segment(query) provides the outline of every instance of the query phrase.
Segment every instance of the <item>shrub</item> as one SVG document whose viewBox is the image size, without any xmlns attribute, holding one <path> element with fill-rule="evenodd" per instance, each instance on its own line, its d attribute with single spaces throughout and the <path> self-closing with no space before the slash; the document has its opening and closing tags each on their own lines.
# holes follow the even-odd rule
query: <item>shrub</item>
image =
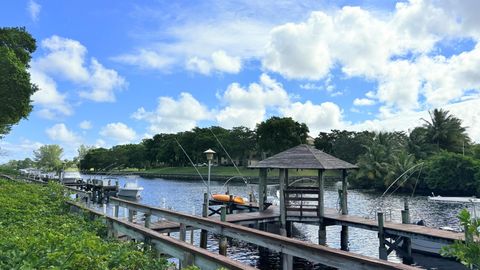
<svg viewBox="0 0 480 270">
<path fill-rule="evenodd" d="M 442 152 L 428 159 L 426 166 L 425 180 L 427 187 L 433 191 L 442 195 L 465 195 L 470 196 L 480 194 L 480 161 L 468 156 L 449 152 Z"/>
<path fill-rule="evenodd" d="M 153 252 L 138 244 L 122 242 L 112 239 L 105 239 L 105 225 L 100 221 L 93 222 L 82 216 L 69 213 L 67 207 L 63 189 L 59 184 L 51 184 L 44 186 L 13 182 L 0 179 L 0 269 L 157 269 L 165 269 L 169 266 L 166 260 L 156 258 Z"/>
</svg>

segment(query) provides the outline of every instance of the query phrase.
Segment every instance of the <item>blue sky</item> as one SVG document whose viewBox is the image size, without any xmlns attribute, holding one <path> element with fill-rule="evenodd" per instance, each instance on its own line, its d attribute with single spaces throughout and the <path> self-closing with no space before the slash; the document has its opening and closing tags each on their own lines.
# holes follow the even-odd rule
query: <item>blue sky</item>
<svg viewBox="0 0 480 270">
<path fill-rule="evenodd" d="M 476 13 L 480 8 L 479 1 L 428 0 L 394 1 L 203 1 L 30 1 L 5 1 L 0 12 L 0 26 L 24 26 L 36 38 L 38 47 L 31 64 L 32 80 L 42 89 L 33 96 L 34 108 L 28 120 L 22 120 L 0 143 L 0 162 L 32 156 L 32 151 L 44 144 L 59 144 L 65 149 L 65 158 L 72 158 L 80 144 L 108 147 L 121 143 L 138 142 L 157 133 L 189 130 L 196 126 L 219 125 L 228 128 L 242 125 L 252 128 L 259 122 L 273 115 L 288 116 L 307 124 L 314 138 L 319 132 L 333 129 L 368 130 L 408 130 L 422 123 L 420 119 L 428 117 L 428 109 L 445 108 L 463 120 L 471 137 L 480 142 L 480 44 L 480 20 Z"/>
</svg>

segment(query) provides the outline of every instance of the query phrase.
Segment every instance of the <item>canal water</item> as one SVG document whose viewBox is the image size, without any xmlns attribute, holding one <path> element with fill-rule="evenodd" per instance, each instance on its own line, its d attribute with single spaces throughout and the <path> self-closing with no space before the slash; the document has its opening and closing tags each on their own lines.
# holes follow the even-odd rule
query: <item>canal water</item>
<svg viewBox="0 0 480 270">
<path fill-rule="evenodd" d="M 460 231 L 459 223 L 456 215 L 464 208 L 475 211 L 471 206 L 459 204 L 445 204 L 428 202 L 426 196 L 417 196 L 411 197 L 404 194 L 394 194 L 379 201 L 380 194 L 376 192 L 368 192 L 353 190 L 349 190 L 348 197 L 349 214 L 365 217 L 374 218 L 377 209 L 381 206 L 387 219 L 401 223 L 401 212 L 403 208 L 404 198 L 408 197 L 410 209 L 411 222 L 423 220 L 427 226 L 436 228 L 447 226 Z M 152 206 L 163 207 L 190 214 L 201 215 L 201 206 L 203 202 L 203 194 L 207 191 L 206 184 L 200 180 L 185 181 L 187 180 L 149 179 L 131 175 L 117 177 L 121 186 L 128 182 L 135 182 L 144 189 L 138 202 Z M 229 242 L 228 256 L 245 263 L 263 269 L 280 269 L 280 255 L 259 249 L 255 246 L 239 241 Z M 376 232 L 353 228 L 349 228 L 349 248 L 351 252 L 378 258 L 378 241 Z M 416 265 L 425 269 L 465 269 L 460 263 L 449 260 L 414 254 Z M 318 226 L 294 223 L 293 234 L 295 238 L 314 243 L 318 243 Z M 325 188 L 325 199 L 326 207 L 338 208 L 338 191 L 339 183 L 327 182 Z M 230 194 L 246 197 L 251 190 L 255 193 L 258 189 L 256 185 L 247 185 L 241 182 L 229 183 Z M 327 246 L 340 249 L 340 226 L 328 226 L 327 231 Z M 294 269 L 324 269 L 324 267 L 300 260 L 294 260 Z M 223 182 L 211 181 L 211 193 L 225 193 L 226 189 Z M 209 250 L 218 251 L 218 237 L 209 234 Z M 389 261 L 401 262 L 401 258 L 393 252 L 389 255 Z M 268 186 L 267 192 L 271 195 L 276 195 L 277 185 Z M 199 242 L 199 233 L 195 233 L 194 242 L 197 246 Z"/>
</svg>

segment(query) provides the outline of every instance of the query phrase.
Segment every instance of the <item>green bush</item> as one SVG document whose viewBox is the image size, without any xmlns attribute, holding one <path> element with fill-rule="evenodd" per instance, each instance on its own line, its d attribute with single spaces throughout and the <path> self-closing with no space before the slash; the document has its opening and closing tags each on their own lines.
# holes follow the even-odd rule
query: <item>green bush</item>
<svg viewBox="0 0 480 270">
<path fill-rule="evenodd" d="M 465 209 L 460 212 L 458 216 L 460 220 L 461 224 L 465 230 L 465 235 L 466 241 L 456 241 L 454 244 L 444 247 L 441 252 L 442 256 L 450 257 L 454 257 L 462 263 L 471 269 L 480 269 L 480 240 L 480 219 L 476 218 L 472 219 L 470 213 Z"/>
<path fill-rule="evenodd" d="M 435 155 L 428 160 L 426 164 L 425 181 L 428 188 L 436 193 L 449 196 L 456 195 L 462 195 L 471 196 L 480 194 L 480 161 L 471 157 L 449 152 L 442 152 Z"/>
<path fill-rule="evenodd" d="M 104 224 L 99 221 L 92 222 L 83 216 L 69 213 L 62 187 L 57 184 L 50 184 L 46 186 L 19 183 L 0 179 L 0 269 L 158 269 L 165 269 L 169 266 L 166 260 L 156 258 L 153 252 L 140 244 L 122 242 L 112 239 L 106 239 L 106 229 Z"/>
</svg>

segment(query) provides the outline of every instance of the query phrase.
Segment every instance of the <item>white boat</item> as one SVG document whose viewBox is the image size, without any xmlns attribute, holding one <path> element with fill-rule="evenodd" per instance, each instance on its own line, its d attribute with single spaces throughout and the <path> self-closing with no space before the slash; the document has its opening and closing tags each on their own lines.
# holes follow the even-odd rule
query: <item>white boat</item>
<svg viewBox="0 0 480 270">
<path fill-rule="evenodd" d="M 428 199 L 428 201 L 438 202 L 441 203 L 480 203 L 480 198 L 472 197 L 453 197 L 433 196 L 429 196 Z"/>
<path fill-rule="evenodd" d="M 60 182 L 66 185 L 71 184 L 81 183 L 83 181 L 79 171 L 62 171 L 60 175 Z"/>
<path fill-rule="evenodd" d="M 137 183 L 126 183 L 123 187 L 119 187 L 118 196 L 127 197 L 131 197 L 136 198 L 140 196 L 141 191 L 143 191 L 143 187 L 137 185 Z"/>
</svg>

